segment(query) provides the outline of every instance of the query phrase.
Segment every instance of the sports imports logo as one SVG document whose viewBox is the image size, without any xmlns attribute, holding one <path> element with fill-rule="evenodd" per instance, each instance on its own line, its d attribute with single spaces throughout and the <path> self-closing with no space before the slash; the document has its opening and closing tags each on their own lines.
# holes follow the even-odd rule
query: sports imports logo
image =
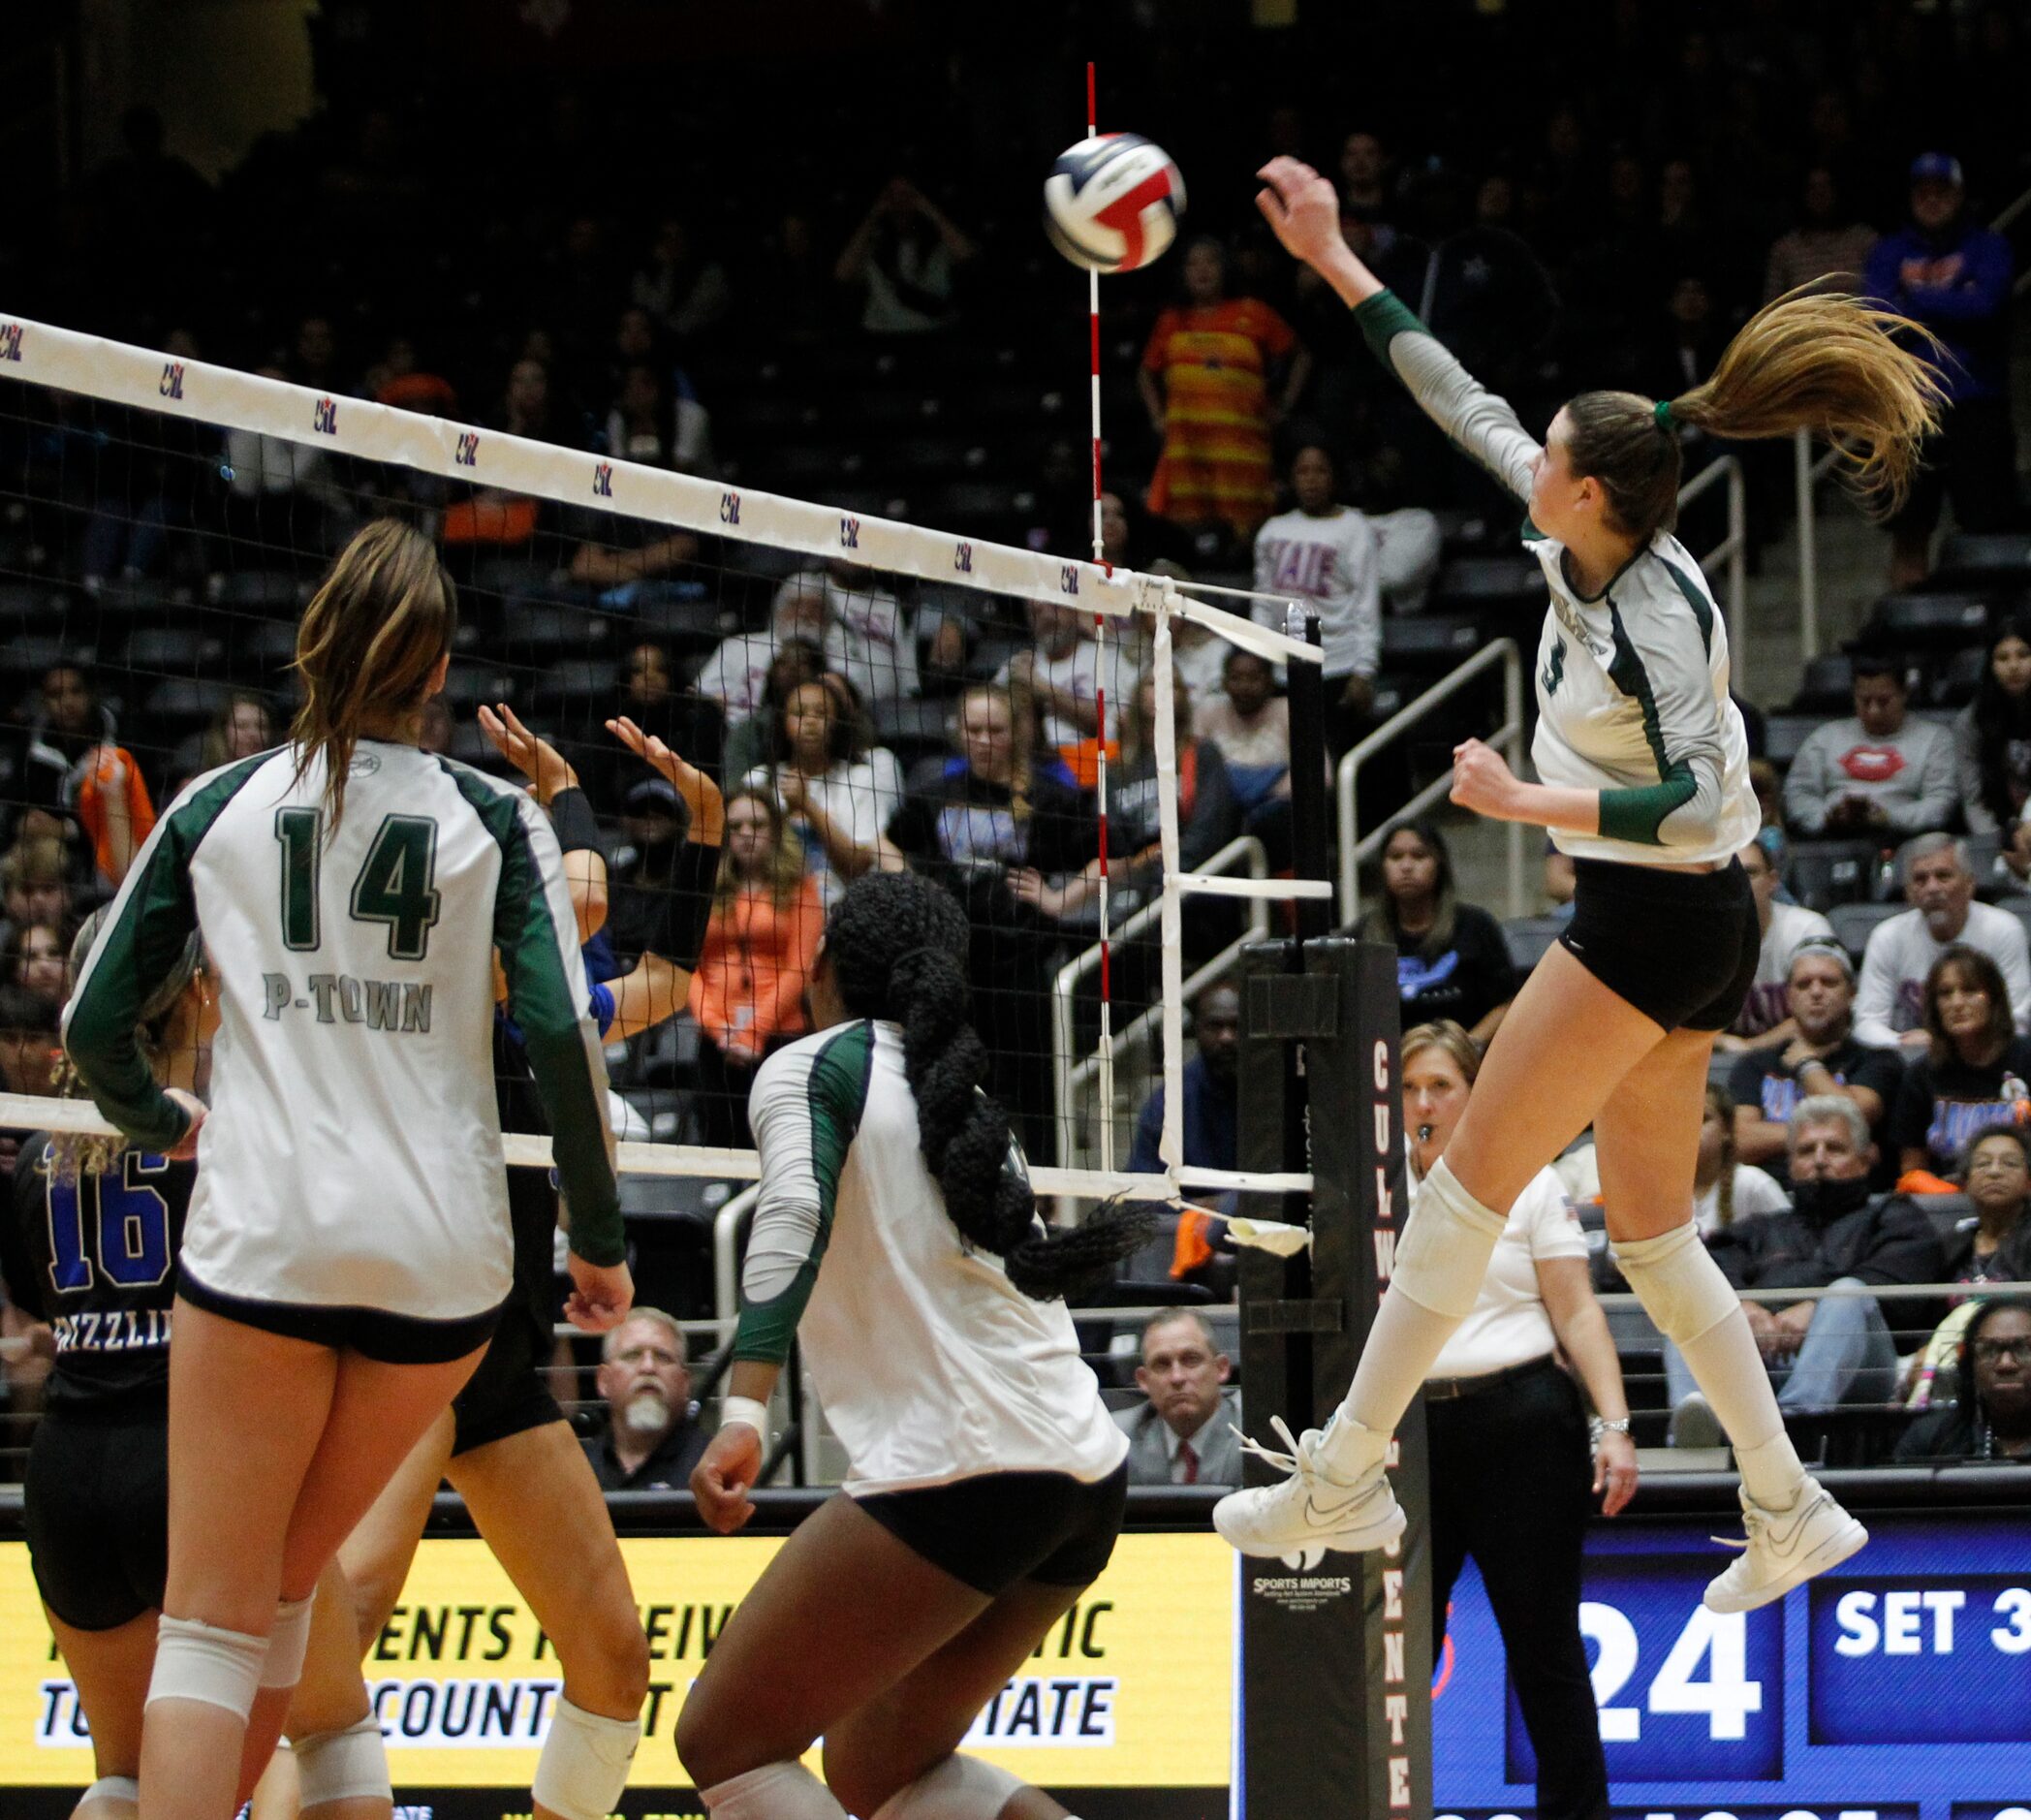
<svg viewBox="0 0 2031 1820">
<path fill-rule="evenodd" d="M 466 431 L 458 434 L 454 455 L 455 464 L 470 468 L 477 467 L 480 437 L 478 432 Z"/>
<path fill-rule="evenodd" d="M 1250 1593 L 1294 1613 L 1308 1613 L 1321 1610 L 1354 1593 L 1357 1581 L 1349 1575 L 1317 1575 L 1301 1570 L 1290 1575 L 1258 1574 L 1249 1581 Z M 1294 1565 L 1301 1559 L 1305 1568 L 1315 1565 L 1325 1552 L 1324 1546 L 1283 1558 Z"/>
<path fill-rule="evenodd" d="M 0 322 L 0 361 L 18 362 L 22 360 L 21 350 L 23 331 L 19 324 L 9 322 Z"/>
<path fill-rule="evenodd" d="M 315 400 L 313 415 L 313 428 L 316 433 L 326 435 L 336 435 L 337 406 L 335 400 L 326 395 Z"/>
</svg>

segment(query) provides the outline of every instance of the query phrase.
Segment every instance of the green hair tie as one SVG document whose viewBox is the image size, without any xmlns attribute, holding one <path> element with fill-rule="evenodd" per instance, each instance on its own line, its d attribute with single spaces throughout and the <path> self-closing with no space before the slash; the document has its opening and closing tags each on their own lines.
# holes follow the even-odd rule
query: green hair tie
<svg viewBox="0 0 2031 1820">
<path fill-rule="evenodd" d="M 1656 423 L 1661 429 L 1669 431 L 1674 427 L 1672 403 L 1668 400 L 1658 400 L 1654 406 L 1654 416 Z"/>
</svg>

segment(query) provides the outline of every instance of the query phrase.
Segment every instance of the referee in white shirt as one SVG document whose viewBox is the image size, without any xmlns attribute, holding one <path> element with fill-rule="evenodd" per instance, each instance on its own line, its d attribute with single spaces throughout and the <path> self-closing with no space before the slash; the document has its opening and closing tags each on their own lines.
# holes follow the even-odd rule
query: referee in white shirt
<svg viewBox="0 0 2031 1820">
<path fill-rule="evenodd" d="M 1474 1556 L 1503 1637 L 1510 1672 L 1537 1759 L 1539 1820 L 1609 1820 L 1608 1780 L 1578 1615 L 1583 1536 L 1595 1491 L 1610 1517 L 1625 1507 L 1636 1489 L 1638 1473 L 1618 1359 L 1603 1313 L 1590 1288 L 1586 1241 L 1548 1168 L 1533 1180 L 1514 1206 L 1472 1311 L 1446 1344 L 1424 1385 L 1431 1493 L 1433 1655 L 1442 1653 L 1450 1593 L 1468 1555 Z M 1442 1154 L 1472 1090 L 1480 1054 L 1458 1023 L 1444 1021 L 1417 1026 L 1402 1039 L 1400 1069 L 1413 1171 L 1422 1177 Z M 1559 1352 L 1583 1381 L 1597 1414 L 1591 1422 Z"/>
</svg>

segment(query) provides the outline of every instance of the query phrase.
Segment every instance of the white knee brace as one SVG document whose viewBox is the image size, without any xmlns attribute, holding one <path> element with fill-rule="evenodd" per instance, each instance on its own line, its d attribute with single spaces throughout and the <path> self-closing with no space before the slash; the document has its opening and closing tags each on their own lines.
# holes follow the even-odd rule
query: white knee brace
<svg viewBox="0 0 2031 1820">
<path fill-rule="evenodd" d="M 297 1601 L 278 1601 L 274 1623 L 269 1634 L 268 1647 L 260 1680 L 263 1689 L 293 1688 L 300 1679 L 306 1655 L 315 1593 Z"/>
<path fill-rule="evenodd" d="M 1476 1304 L 1494 1246 L 1507 1224 L 1507 1216 L 1481 1204 L 1463 1188 L 1442 1156 L 1421 1184 L 1394 1253 L 1390 1284 L 1422 1307 L 1446 1319 L 1464 1320 Z"/>
<path fill-rule="evenodd" d="M 1703 1335 L 1739 1309 L 1739 1298 L 1701 1242 L 1696 1226 L 1689 1222 L 1652 1239 L 1613 1242 L 1613 1255 L 1634 1293 L 1665 1337 L 1682 1347 Z"/>
<path fill-rule="evenodd" d="M 268 1639 L 213 1626 L 199 1620 L 174 1617 L 165 1614 L 159 1619 L 155 1654 L 146 1704 L 171 1698 L 191 1700 L 223 1708 L 245 1722 L 252 1708 L 269 1647 Z"/>
<path fill-rule="evenodd" d="M 378 1721 L 369 1716 L 340 1731 L 290 1741 L 297 1764 L 300 1808 L 307 1813 L 319 1804 L 348 1799 L 391 1800 L 392 1792 L 384 1741 Z"/>
<path fill-rule="evenodd" d="M 953 1753 L 877 1808 L 872 1820 L 995 1820 L 1014 1794 L 1027 1785 L 1019 1778 L 978 1758 Z"/>
<path fill-rule="evenodd" d="M 848 1820 L 844 1809 L 821 1781 L 797 1762 L 773 1762 L 700 1792 L 712 1820 Z"/>
<path fill-rule="evenodd" d="M 585 1711 L 560 1696 L 539 1760 L 532 1790 L 536 1802 L 569 1820 L 607 1820 L 624 1788 L 640 1736 L 640 1720 L 618 1720 Z"/>
<path fill-rule="evenodd" d="M 84 1792 L 79 1804 L 80 1807 L 88 1807 L 95 1803 L 122 1804 L 129 1812 L 139 1813 L 139 1781 L 131 1777 L 101 1777 Z"/>
</svg>

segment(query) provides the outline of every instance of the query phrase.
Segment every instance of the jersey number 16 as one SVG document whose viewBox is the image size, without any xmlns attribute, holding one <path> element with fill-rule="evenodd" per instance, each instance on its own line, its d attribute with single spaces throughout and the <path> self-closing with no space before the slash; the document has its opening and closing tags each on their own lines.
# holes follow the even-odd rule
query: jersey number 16
<svg viewBox="0 0 2031 1820">
<path fill-rule="evenodd" d="M 352 888 L 348 913 L 354 921 L 387 924 L 389 957 L 411 962 L 425 959 L 430 930 L 440 916 L 440 894 L 433 887 L 438 826 L 432 818 L 390 813 L 383 818 Z M 325 829 L 322 809 L 286 806 L 276 811 L 274 831 L 283 850 L 281 873 L 281 911 L 285 947 L 296 952 L 316 951 L 321 945 L 319 879 Z"/>
<path fill-rule="evenodd" d="M 164 1159 L 129 1151 L 119 1158 L 116 1175 L 79 1174 L 73 1177 L 51 1176 L 47 1196 L 53 1288 L 60 1293 L 90 1289 L 94 1283 L 94 1262 L 109 1283 L 128 1290 L 161 1284 L 171 1268 L 169 1202 L 145 1178 L 169 1169 Z"/>
</svg>

